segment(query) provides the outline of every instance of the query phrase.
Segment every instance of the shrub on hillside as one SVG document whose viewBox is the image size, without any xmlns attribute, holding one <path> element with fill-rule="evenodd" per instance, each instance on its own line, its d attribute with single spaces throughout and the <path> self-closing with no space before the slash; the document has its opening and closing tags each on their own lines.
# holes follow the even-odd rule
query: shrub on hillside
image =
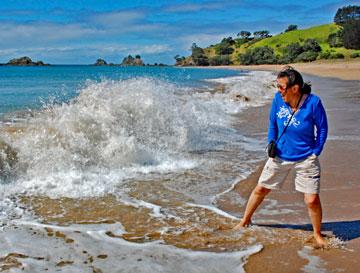
<svg viewBox="0 0 360 273">
<path fill-rule="evenodd" d="M 235 47 L 237 48 L 242 47 L 240 46 L 248 42 L 249 40 L 250 42 L 250 39 L 244 38 L 238 38 L 234 40 L 235 42 Z"/>
<path fill-rule="evenodd" d="M 329 59 L 329 58 L 331 54 L 329 51 L 324 51 L 326 52 L 321 52 L 318 57 L 320 59 Z"/>
<path fill-rule="evenodd" d="M 314 39 L 308 39 L 304 41 L 303 49 L 304 51 L 319 52 L 321 51 L 321 48 L 318 42 Z"/>
<path fill-rule="evenodd" d="M 315 60 L 318 56 L 321 51 L 321 48 L 318 42 L 314 39 L 307 39 L 302 46 L 299 42 L 293 43 L 292 43 L 287 46 L 283 49 L 283 54 L 282 58 L 279 59 L 279 63 L 286 64 L 286 63 L 297 62 L 307 62 Z"/>
<path fill-rule="evenodd" d="M 342 36 L 343 34 L 342 30 L 340 30 L 335 33 L 333 33 L 329 34 L 327 41 L 329 43 L 330 47 L 342 47 L 343 45 L 343 38 Z"/>
<path fill-rule="evenodd" d="M 302 53 L 296 57 L 295 62 L 310 62 L 316 60 L 319 54 L 317 53 L 319 52 L 310 51 L 306 51 Z"/>
<path fill-rule="evenodd" d="M 215 51 L 217 55 L 225 55 L 232 54 L 234 50 L 232 47 L 236 42 L 231 38 L 233 37 L 229 37 L 227 38 L 223 38 L 221 42 L 219 44 L 215 46 Z"/>
<path fill-rule="evenodd" d="M 343 59 L 345 56 L 341 53 L 334 53 L 330 55 L 329 58 L 330 59 Z"/>
<path fill-rule="evenodd" d="M 295 61 L 296 57 L 302 53 L 304 52 L 304 50 L 302 46 L 297 42 L 296 43 L 292 43 L 285 47 L 283 51 L 283 63 L 290 63 L 294 61 Z"/>
<path fill-rule="evenodd" d="M 248 50 L 245 54 L 241 54 L 239 55 L 240 63 L 243 64 L 247 65 L 254 64 L 275 64 L 277 63 L 277 59 L 274 53 L 273 49 L 267 46 L 263 46 L 265 47 L 259 47 L 252 49 Z"/>
<path fill-rule="evenodd" d="M 240 63 L 240 64 L 247 65 L 254 64 L 252 50 L 247 50 L 245 53 L 241 54 L 238 55 L 238 56 Z"/>
<path fill-rule="evenodd" d="M 209 65 L 209 61 L 207 55 L 206 57 L 205 55 L 194 59 L 193 60 L 195 64 L 195 65 L 200 66 L 207 66 Z"/>
<path fill-rule="evenodd" d="M 294 31 L 292 30 L 297 30 L 298 26 L 296 25 L 290 24 L 292 25 L 289 25 L 287 29 L 286 28 L 285 32 Z"/>
<path fill-rule="evenodd" d="M 209 63 L 212 66 L 224 65 L 228 65 L 232 64 L 231 59 L 230 61 L 230 56 L 228 55 L 219 55 L 221 56 L 217 56 L 210 58 Z"/>
<path fill-rule="evenodd" d="M 208 66 L 209 64 L 208 58 L 207 57 L 204 52 L 204 50 L 200 47 L 197 46 L 196 43 L 193 43 L 191 48 L 192 54 L 191 56 L 195 65 L 202 66 Z"/>
<path fill-rule="evenodd" d="M 220 43 L 220 44 L 215 47 L 215 53 L 218 55 L 228 55 L 233 53 L 234 49 L 231 47 L 225 44 Z"/>
<path fill-rule="evenodd" d="M 255 64 L 276 64 L 277 62 L 276 55 L 275 57 L 273 49 L 267 46 L 263 46 L 265 47 L 259 47 L 254 49 L 253 51 Z"/>
<path fill-rule="evenodd" d="M 350 56 L 350 58 L 356 58 L 360 57 L 360 52 L 355 52 L 356 53 L 352 53 Z"/>
<path fill-rule="evenodd" d="M 290 59 L 289 60 L 288 56 L 280 56 L 282 57 L 277 57 L 277 63 L 280 64 L 288 64 L 294 61 Z"/>
</svg>

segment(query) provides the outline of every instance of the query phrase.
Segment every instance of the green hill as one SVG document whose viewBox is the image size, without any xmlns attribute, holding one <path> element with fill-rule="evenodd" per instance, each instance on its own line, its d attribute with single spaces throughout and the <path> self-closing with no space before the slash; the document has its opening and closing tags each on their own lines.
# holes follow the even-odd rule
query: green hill
<svg viewBox="0 0 360 273">
<path fill-rule="evenodd" d="M 342 47 L 331 47 L 328 42 L 328 38 L 330 34 L 337 33 L 341 28 L 341 26 L 340 26 L 333 23 L 311 27 L 306 29 L 302 29 L 286 32 L 266 38 L 256 40 L 256 39 L 241 44 L 241 39 L 239 38 L 234 39 L 235 44 L 231 46 L 234 50 L 229 59 L 235 64 L 239 64 L 239 54 L 244 54 L 247 50 L 267 46 L 274 50 L 275 55 L 282 56 L 284 48 L 289 45 L 296 42 L 303 44 L 308 39 L 315 39 L 320 45 L 322 53 L 327 52 L 332 55 L 340 53 L 346 58 L 344 59 L 350 58 L 350 54 L 357 53 L 360 55 L 360 50 L 353 50 Z M 216 48 L 219 47 L 220 43 L 203 49 L 206 56 L 210 59 L 216 56 Z M 189 56 L 186 60 L 191 60 Z"/>
<path fill-rule="evenodd" d="M 266 46 L 272 47 L 277 54 L 281 54 L 281 49 L 290 44 L 297 42 L 301 43 L 307 39 L 316 39 L 320 45 L 323 51 L 329 49 L 330 47 L 327 41 L 328 37 L 331 33 L 335 33 L 341 28 L 335 24 L 328 24 L 312 27 L 307 29 L 290 31 L 285 33 L 280 34 L 272 37 L 266 38 L 257 42 L 249 48 L 255 47 Z"/>
</svg>

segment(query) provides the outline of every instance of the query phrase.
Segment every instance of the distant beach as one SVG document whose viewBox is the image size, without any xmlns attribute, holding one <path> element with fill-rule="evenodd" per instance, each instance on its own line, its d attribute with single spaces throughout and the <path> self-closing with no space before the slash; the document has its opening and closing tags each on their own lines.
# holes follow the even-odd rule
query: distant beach
<svg viewBox="0 0 360 273">
<path fill-rule="evenodd" d="M 360 80 L 360 59 L 351 59 L 349 60 L 323 60 L 307 63 L 299 63 L 289 64 L 303 73 L 317 76 L 335 78 L 345 80 Z M 228 66 L 220 66 L 221 68 L 247 70 L 261 70 L 278 71 L 286 65 L 230 65 Z"/>
</svg>

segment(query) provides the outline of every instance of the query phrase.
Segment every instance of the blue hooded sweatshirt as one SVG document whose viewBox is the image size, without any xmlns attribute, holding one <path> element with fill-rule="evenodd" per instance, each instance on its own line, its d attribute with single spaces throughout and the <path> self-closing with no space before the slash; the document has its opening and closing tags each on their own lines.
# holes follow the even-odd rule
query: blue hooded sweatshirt
<svg viewBox="0 0 360 273">
<path fill-rule="evenodd" d="M 277 156 L 284 160 L 291 161 L 298 161 L 306 158 L 312 154 L 319 156 L 323 149 L 327 137 L 328 129 L 326 113 L 319 97 L 313 94 L 309 94 L 298 110 L 292 118 L 290 124 L 281 138 L 277 143 Z M 268 139 L 269 143 L 273 140 L 278 139 L 292 114 L 292 110 L 288 103 L 284 102 L 279 92 L 277 92 L 273 100 L 270 115 L 270 121 L 268 133 Z"/>
</svg>

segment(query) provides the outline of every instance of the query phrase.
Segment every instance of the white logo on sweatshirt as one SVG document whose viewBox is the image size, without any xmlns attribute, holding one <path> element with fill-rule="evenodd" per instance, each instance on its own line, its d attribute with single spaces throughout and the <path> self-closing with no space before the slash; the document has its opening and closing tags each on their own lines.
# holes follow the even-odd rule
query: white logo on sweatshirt
<svg viewBox="0 0 360 273">
<path fill-rule="evenodd" d="M 290 117 L 291 119 L 291 114 L 289 110 L 289 109 L 284 106 L 281 106 L 279 111 L 277 113 L 278 118 L 281 119 L 285 118 L 284 122 L 284 126 L 286 126 L 288 124 Z M 297 121 L 295 117 L 293 116 L 289 125 L 289 126 L 293 125 L 296 128 L 300 123 L 300 121 Z"/>
</svg>

